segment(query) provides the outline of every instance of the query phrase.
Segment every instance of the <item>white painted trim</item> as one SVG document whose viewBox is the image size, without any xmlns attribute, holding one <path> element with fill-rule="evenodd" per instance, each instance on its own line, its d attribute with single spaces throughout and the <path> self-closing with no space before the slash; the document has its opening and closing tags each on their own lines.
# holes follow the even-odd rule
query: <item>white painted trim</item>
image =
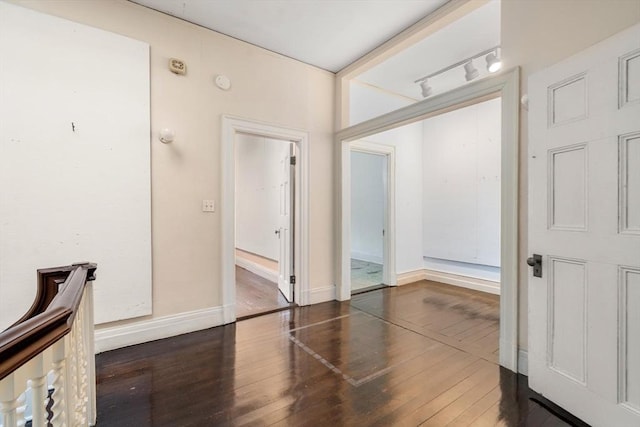
<svg viewBox="0 0 640 427">
<path fill-rule="evenodd" d="M 523 349 L 519 349 L 518 352 L 518 372 L 526 376 L 528 376 L 528 354 L 527 350 Z"/>
<path fill-rule="evenodd" d="M 500 282 L 493 281 L 467 276 L 444 272 L 428 269 L 424 269 L 424 276 L 425 280 L 429 280 L 452 285 L 465 288 L 493 294 L 496 295 L 500 295 Z"/>
<path fill-rule="evenodd" d="M 351 142 L 384 131 L 421 120 L 440 113 L 461 108 L 500 95 L 502 102 L 501 184 L 501 253 L 500 338 L 500 364 L 510 370 L 517 372 L 518 312 L 518 210 L 519 85 L 520 73 L 517 67 L 498 74 L 416 103 L 378 117 L 341 130 L 336 133 L 336 145 L 341 156 L 336 163 L 341 166 L 337 177 L 338 181 L 337 198 L 337 216 L 340 221 L 340 227 L 337 231 L 338 252 L 340 261 L 337 266 L 336 278 L 338 299 L 347 301 L 350 297 L 350 188 L 350 167 L 349 156 Z M 341 78 L 336 82 L 339 87 L 344 86 Z"/>
<path fill-rule="evenodd" d="M 224 307 L 235 307 L 235 194 L 235 155 L 234 142 L 236 133 L 242 133 L 295 142 L 298 159 L 296 171 L 295 200 L 296 205 L 294 222 L 296 230 L 294 255 L 297 281 L 294 287 L 294 301 L 301 306 L 309 304 L 309 295 L 307 291 L 309 287 L 308 267 L 309 251 L 309 138 L 307 132 L 273 125 L 256 121 L 224 115 L 221 117 L 222 125 L 221 169 L 222 173 L 222 299 Z M 225 323 L 235 322 L 235 313 L 225 315 Z"/>
<path fill-rule="evenodd" d="M 396 147 L 367 141 L 361 140 L 351 142 L 349 145 L 351 151 L 386 156 L 387 160 L 386 174 L 387 184 L 385 199 L 385 204 L 384 227 L 386 231 L 383 241 L 383 283 L 389 286 L 397 286 L 396 259 L 396 200 L 395 196 L 396 190 L 396 171 L 395 148 Z M 349 294 L 351 291 L 351 278 L 349 273 Z M 348 193 L 351 197 L 350 187 Z"/>
<path fill-rule="evenodd" d="M 309 302 L 309 304 L 315 304 L 330 301 L 336 300 L 336 286 L 326 286 L 328 287 L 317 288 L 311 289 L 308 293 L 307 299 Z"/>
<path fill-rule="evenodd" d="M 272 270 L 249 259 L 237 256 L 235 262 L 237 266 L 245 269 L 265 279 L 277 284 L 278 280 L 278 271 Z"/>
<path fill-rule="evenodd" d="M 95 353 L 99 353 L 115 349 L 147 342 L 175 336 L 200 330 L 206 329 L 224 324 L 224 307 L 220 306 L 210 308 L 181 313 L 148 320 L 137 321 L 133 324 L 95 330 Z"/>
<path fill-rule="evenodd" d="M 425 273 L 423 269 L 418 269 L 420 270 L 416 270 L 398 274 L 397 277 L 397 285 L 400 286 L 417 282 L 425 279 Z"/>
<path fill-rule="evenodd" d="M 403 285 L 423 280 L 429 280 L 483 292 L 498 295 L 500 294 L 500 283 L 498 282 L 467 276 L 455 274 L 428 269 L 421 269 L 397 275 L 397 281 L 398 285 Z"/>
</svg>

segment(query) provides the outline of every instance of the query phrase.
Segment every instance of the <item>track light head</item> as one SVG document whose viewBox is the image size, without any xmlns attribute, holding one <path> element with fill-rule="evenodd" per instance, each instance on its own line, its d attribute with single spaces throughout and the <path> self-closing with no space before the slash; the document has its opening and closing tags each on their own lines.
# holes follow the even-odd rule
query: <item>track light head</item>
<svg viewBox="0 0 640 427">
<path fill-rule="evenodd" d="M 470 81 L 478 77 L 479 76 L 479 72 L 478 71 L 473 64 L 472 60 L 470 60 L 464 65 L 465 73 L 465 77 L 466 81 Z"/>
<path fill-rule="evenodd" d="M 490 73 L 494 73 L 500 70 L 502 65 L 501 61 L 497 55 L 497 50 L 488 54 L 487 53 L 486 59 L 487 65 L 487 69 Z"/>
<path fill-rule="evenodd" d="M 432 89 L 428 82 L 428 79 L 425 79 L 420 82 L 420 84 L 421 88 L 423 97 L 426 98 L 432 94 Z"/>
</svg>

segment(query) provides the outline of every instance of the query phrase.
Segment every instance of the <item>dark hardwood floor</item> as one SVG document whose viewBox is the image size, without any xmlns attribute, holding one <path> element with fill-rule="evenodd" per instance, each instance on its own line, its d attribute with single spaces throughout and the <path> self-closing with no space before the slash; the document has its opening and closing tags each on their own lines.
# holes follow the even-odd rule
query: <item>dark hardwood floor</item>
<svg viewBox="0 0 640 427">
<path fill-rule="evenodd" d="M 278 289 L 277 284 L 261 277 L 243 268 L 236 266 L 236 317 L 239 318 L 255 315 L 276 310 L 290 306 Z"/>
<path fill-rule="evenodd" d="M 498 317 L 498 298 L 429 282 L 421 282 L 398 288 L 386 288 L 355 296 L 350 303 L 330 302 L 307 307 L 297 307 L 224 326 L 100 354 L 97 358 L 98 426 L 269 426 L 554 426 L 581 425 L 578 420 L 559 417 L 534 400 L 541 398 L 527 388 L 527 378 L 498 367 L 496 360 Z"/>
</svg>

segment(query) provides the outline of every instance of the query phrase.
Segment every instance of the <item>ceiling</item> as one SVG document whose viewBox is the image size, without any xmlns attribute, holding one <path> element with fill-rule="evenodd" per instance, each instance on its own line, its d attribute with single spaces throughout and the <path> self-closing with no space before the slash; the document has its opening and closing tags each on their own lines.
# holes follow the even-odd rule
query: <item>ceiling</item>
<svg viewBox="0 0 640 427">
<path fill-rule="evenodd" d="M 137 3 L 281 54 L 332 72 L 337 72 L 443 5 L 448 0 L 227 0 L 131 0 Z"/>
<path fill-rule="evenodd" d="M 413 99 L 422 99 L 420 86 L 414 81 L 500 44 L 500 0 L 492 0 L 412 46 L 358 76 L 355 80 Z M 464 70 L 461 66 L 428 80 L 434 94 L 441 93 L 463 85 L 467 83 L 464 77 Z M 473 61 L 480 74 L 478 78 L 487 77 L 486 62 L 484 56 Z"/>
</svg>

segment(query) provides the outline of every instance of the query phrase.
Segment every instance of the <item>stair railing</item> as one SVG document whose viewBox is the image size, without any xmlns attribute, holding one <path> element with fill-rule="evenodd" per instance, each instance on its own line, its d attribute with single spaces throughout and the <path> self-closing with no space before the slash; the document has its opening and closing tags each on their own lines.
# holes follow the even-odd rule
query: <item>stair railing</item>
<svg viewBox="0 0 640 427">
<path fill-rule="evenodd" d="M 0 422 L 2 427 L 16 427 L 27 426 L 38 427 L 87 426 L 96 424 L 96 394 L 93 309 L 93 287 L 92 282 L 95 278 L 96 265 L 90 262 L 68 266 L 38 270 L 38 291 L 32 306 L 20 320 L 0 334 Z"/>
</svg>

